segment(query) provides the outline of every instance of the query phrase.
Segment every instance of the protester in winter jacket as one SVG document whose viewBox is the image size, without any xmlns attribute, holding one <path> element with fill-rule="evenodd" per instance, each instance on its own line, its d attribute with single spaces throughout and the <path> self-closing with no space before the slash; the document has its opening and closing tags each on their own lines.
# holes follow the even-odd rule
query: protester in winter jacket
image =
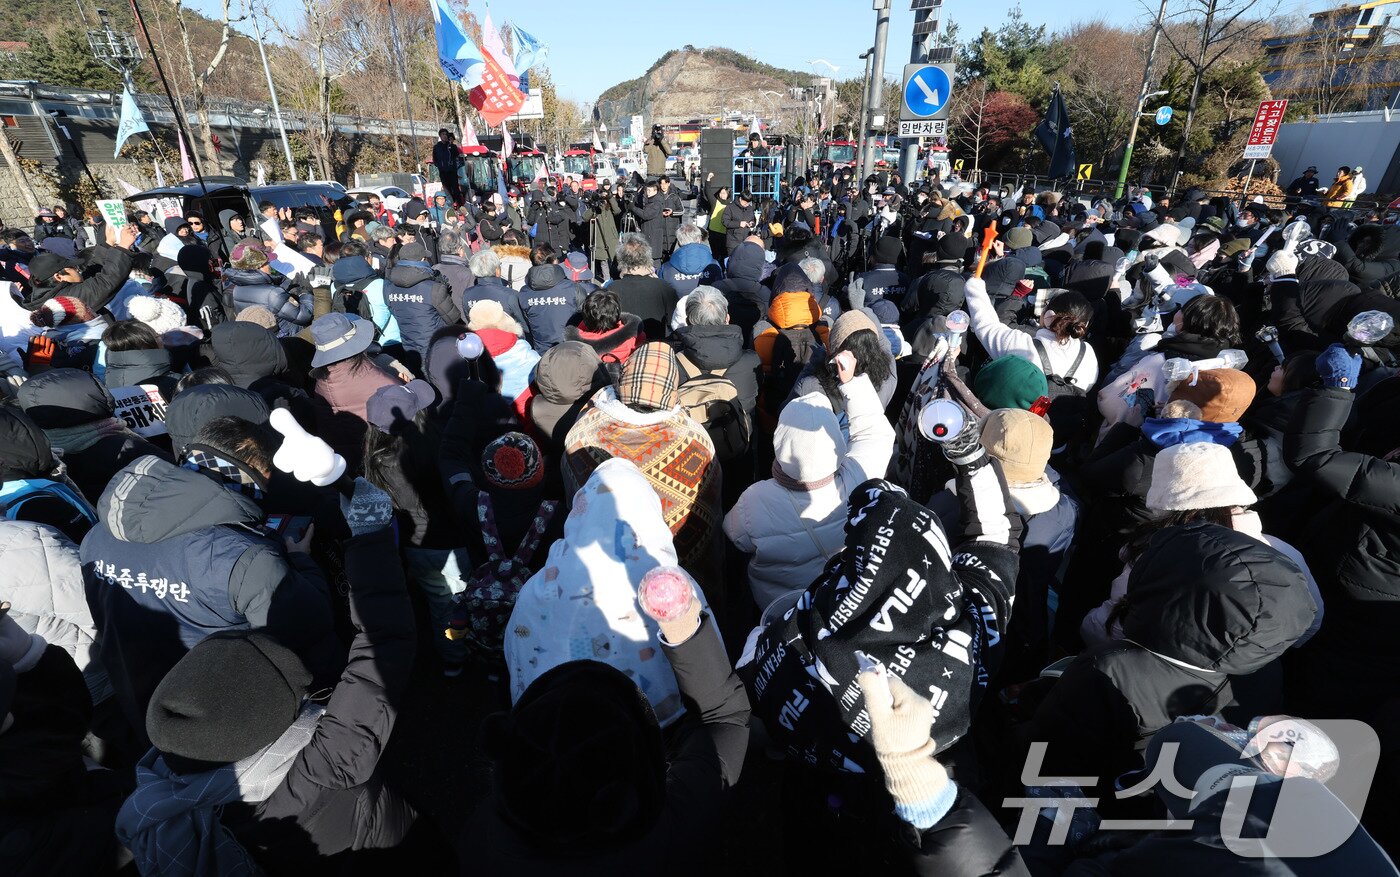
<svg viewBox="0 0 1400 877">
<path fill-rule="evenodd" d="M 1400 229 L 1389 225 L 1363 225 L 1351 233 L 1349 237 L 1333 241 L 1338 249 L 1334 259 L 1345 268 L 1353 282 L 1363 290 L 1390 281 L 1387 288 L 1396 289 L 1396 275 L 1400 273 Z"/>
<path fill-rule="evenodd" d="M 624 313 L 615 293 L 609 288 L 588 293 L 580 306 L 578 323 L 565 326 L 563 333 L 564 340 L 582 342 L 593 348 L 605 363 L 618 368 L 635 350 L 647 341 L 647 336 L 642 332 L 640 317 L 630 313 Z"/>
<path fill-rule="evenodd" d="M 628 211 L 636 220 L 640 227 L 640 235 L 646 240 L 655 259 L 659 260 L 666 257 L 666 228 L 668 217 L 664 212 L 671 209 L 670 199 L 662 196 L 659 183 L 654 179 L 648 179 L 634 201 L 629 201 L 626 205 Z"/>
<path fill-rule="evenodd" d="M 144 729 L 147 704 L 162 676 L 195 644 L 217 631 L 263 628 L 311 661 L 318 673 L 333 669 L 336 651 L 330 638 L 329 596 L 321 572 L 308 555 L 309 537 L 285 547 L 260 529 L 265 516 L 258 503 L 270 474 L 272 444 L 262 429 L 232 416 L 207 422 L 182 454 L 179 466 L 152 456 L 141 457 L 120 471 L 98 503 L 99 524 L 83 541 L 81 556 L 94 618 L 101 633 L 101 657 L 132 728 Z"/>
<path fill-rule="evenodd" d="M 459 314 L 465 314 L 469 309 L 469 305 L 464 305 L 464 297 L 475 282 L 475 275 L 468 263 L 470 251 L 465 230 L 447 229 L 439 234 L 438 242 L 439 262 L 432 267 L 448 284 L 452 302 Z"/>
<path fill-rule="evenodd" d="M 66 467 L 54 452 L 44 431 L 26 414 L 16 406 L 0 406 L 0 504 L 9 520 L 34 522 L 52 526 L 76 543 L 81 540 L 96 521 L 96 514 L 92 504 L 68 476 Z"/>
<path fill-rule="evenodd" d="M 415 242 L 401 247 L 397 261 L 387 274 L 385 290 L 390 310 L 398 323 L 404 347 L 417 360 L 408 364 L 419 372 L 434 332 L 461 320 L 461 315 L 452 301 L 450 287 L 431 267 L 427 250 L 422 243 Z"/>
<path fill-rule="evenodd" d="M 115 402 L 109 392 L 89 373 L 67 368 L 52 370 L 28 380 L 18 391 L 18 404 L 44 432 L 51 447 L 62 452 L 68 475 L 89 502 L 95 506 L 111 478 L 128 463 L 145 455 L 152 455 L 168 460 L 168 454 L 130 430 L 115 414 Z"/>
<path fill-rule="evenodd" d="M 24 303 L 27 308 L 34 310 L 58 295 L 78 299 L 94 312 L 106 305 L 126 282 L 133 266 L 132 255 L 129 251 L 136 235 L 136 227 L 129 225 L 115 232 L 108 225 L 106 242 L 83 252 L 78 259 L 70 259 L 48 251 L 38 253 L 28 260 L 27 269 L 29 291 Z"/>
<path fill-rule="evenodd" d="M 585 293 L 583 287 L 567 279 L 564 270 L 557 264 L 546 263 L 533 266 L 527 276 L 526 286 L 519 294 L 519 306 L 523 314 L 522 318 L 534 349 L 541 354 L 563 340 L 570 318 L 580 310 Z"/>
<path fill-rule="evenodd" d="M 269 408 L 286 407 L 301 421 L 310 416 L 311 401 L 307 393 L 289 381 L 290 366 L 285 348 L 272 331 L 250 322 L 240 320 L 221 324 L 210 333 L 211 359 L 232 377 L 234 385 L 253 391 L 265 400 Z"/>
<path fill-rule="evenodd" d="M 755 325 L 767 314 L 774 292 L 793 291 L 784 288 L 771 291 L 760 283 L 765 262 L 764 249 L 760 243 L 742 238 L 735 249 L 731 249 L 725 268 L 725 277 L 713 284 L 729 301 L 729 311 L 732 322 L 744 331 L 746 339 L 752 339 Z M 789 278 L 796 279 L 794 275 L 788 274 Z M 746 340 L 746 344 L 751 345 L 751 340 Z"/>
<path fill-rule="evenodd" d="M 379 342 L 385 347 L 402 348 L 402 338 L 397 320 L 388 306 L 384 279 L 369 263 L 366 249 L 355 241 L 344 245 L 332 269 L 334 296 L 340 304 L 332 309 L 370 319 L 375 325 Z"/>
<path fill-rule="evenodd" d="M 848 419 L 849 442 L 843 435 L 831 404 L 824 393 L 802 395 L 783 408 L 773 439 L 775 459 L 771 478 L 751 485 L 724 518 L 725 534 L 741 552 L 752 555 L 748 565 L 749 581 L 756 604 L 762 609 L 815 581 L 830 557 L 842 549 L 846 518 L 845 505 L 855 487 L 884 473 L 889 461 L 894 436 L 868 375 L 857 375 L 854 354 L 846 353 L 835 358 L 843 410 Z"/>
<path fill-rule="evenodd" d="M 253 306 L 265 307 L 277 316 L 279 336 L 293 335 L 312 322 L 312 296 L 308 291 L 294 292 L 288 280 L 276 281 L 271 276 L 271 269 L 266 252 L 256 242 L 243 242 L 233 248 L 229 267 L 223 271 L 224 297 L 235 316 L 245 308 Z"/>
<path fill-rule="evenodd" d="M 671 285 L 678 297 L 683 297 L 699 285 L 712 285 L 722 278 L 723 272 L 704 240 L 704 231 L 687 222 L 676 230 L 676 247 L 667 262 L 662 265 L 658 273 L 660 279 Z"/>
<path fill-rule="evenodd" d="M 523 337 L 523 330 L 495 301 L 485 300 L 472 305 L 466 327 L 479 336 L 486 350 L 490 354 L 499 374 L 498 390 L 506 399 L 516 402 L 525 394 L 540 356 Z"/>
<path fill-rule="evenodd" d="M 374 331 L 367 321 L 355 319 L 343 314 L 333 313 L 318 319 L 311 329 L 316 347 L 311 373 L 315 406 L 316 432 L 344 457 L 353 471 L 357 471 L 362 457 L 364 437 L 367 421 L 366 406 L 369 398 L 382 386 L 405 383 L 380 365 L 366 353 L 373 343 Z"/>
<path fill-rule="evenodd" d="M 582 342 L 565 340 L 543 354 L 536 368 L 532 386 L 533 392 L 526 408 L 526 420 L 540 438 L 541 447 L 552 461 L 562 460 L 562 452 L 568 432 L 585 406 L 607 377 L 598 353 L 590 346 Z"/>
<path fill-rule="evenodd" d="M 653 261 L 653 251 L 644 238 L 635 234 L 624 234 L 619 237 L 617 263 L 620 276 L 609 285 L 608 289 L 617 296 L 624 312 L 637 315 L 641 320 L 641 330 L 649 338 L 664 338 L 678 297 L 675 291 L 670 285 L 656 277 Z"/>
<path fill-rule="evenodd" d="M 902 254 L 902 243 L 898 237 L 885 236 L 875 242 L 872 257 L 873 267 L 868 271 L 858 274 L 847 290 L 847 307 L 857 309 L 870 306 L 879 301 L 889 300 L 896 308 L 902 304 L 908 282 L 906 276 L 895 267 Z"/>
<path fill-rule="evenodd" d="M 720 221 L 726 232 L 726 252 L 732 255 L 739 245 L 756 232 L 757 221 L 752 194 L 746 190 L 738 192 L 734 200 L 725 205 L 720 215 Z"/>
<path fill-rule="evenodd" d="M 1086 393 L 1098 379 L 1098 359 L 1085 338 L 1091 314 L 1087 300 L 1081 294 L 1066 292 L 1056 296 L 1047 303 L 1034 336 L 1006 325 L 999 320 L 987 295 L 987 286 L 980 278 L 968 279 L 964 286 L 971 330 L 992 358 L 1008 355 L 1020 356 L 1041 367 L 1048 377 L 1056 377 Z"/>
<path fill-rule="evenodd" d="M 524 325 L 524 317 L 521 305 L 520 291 L 523 285 L 507 284 L 502 277 L 503 262 L 497 248 L 483 250 L 470 256 L 469 265 L 476 282 L 464 291 L 461 303 L 464 318 L 478 302 L 490 300 L 497 302 L 508 316 Z"/>
<path fill-rule="evenodd" d="M 1257 672 L 1281 656 L 1311 625 L 1317 611 L 1301 571 L 1285 556 L 1251 536 L 1211 523 L 1200 521 L 1158 530 L 1133 564 L 1126 592 L 1115 613 L 1125 638 L 1081 652 L 1053 684 L 1028 727 L 1017 734 L 1023 742 L 1047 742 L 1041 776 L 1093 777 L 1096 786 L 1083 790 L 1090 795 L 1101 789 L 1100 808 L 1111 809 L 1114 778 L 1142 766 L 1142 752 L 1151 736 L 1179 716 L 1221 714 L 1235 722 L 1277 707 L 1278 703 L 1235 703 L 1235 698 L 1253 690 L 1249 683 L 1232 683 L 1232 679 Z M 1019 751 L 1008 763 L 1023 764 Z"/>
<path fill-rule="evenodd" d="M 117 833 L 143 874 L 317 869 L 342 852 L 351 859 L 401 844 L 417 816 L 411 806 L 385 784 L 379 760 L 393 729 L 413 665 L 415 646 L 414 622 L 394 544 L 389 497 L 360 478 L 351 499 L 341 499 L 344 517 L 351 529 L 346 558 L 351 621 L 356 632 L 344 669 L 326 701 L 308 699 L 315 675 L 295 653 L 267 631 L 232 631 L 207 638 L 181 658 L 156 688 L 145 726 L 154 747 L 141 762 L 140 784 L 117 818 Z"/>
<path fill-rule="evenodd" d="M 969 238 L 958 234 L 948 234 L 939 240 L 932 252 L 933 263 L 922 266 L 925 272 L 912 283 L 901 307 L 901 325 L 910 337 L 921 323 L 939 317 L 945 317 L 954 310 L 960 309 L 964 302 L 964 280 L 961 274 L 971 242 Z"/>
<path fill-rule="evenodd" d="M 547 197 L 536 199 L 531 202 L 526 221 L 535 227 L 535 238 L 537 242 L 547 242 L 559 252 L 567 251 L 572 235 L 570 227 L 571 213 L 563 203 L 557 191 L 551 186 L 547 193 Z"/>
<path fill-rule="evenodd" d="M 715 288 L 701 285 L 688 294 L 683 301 L 687 324 L 675 330 L 670 339 L 681 372 L 680 385 L 704 375 L 719 375 L 734 384 L 740 404 L 751 420 L 757 404 L 761 363 L 756 353 L 746 349 L 742 329 L 730 322 L 727 299 Z"/>
<path fill-rule="evenodd" d="M 678 405 L 676 394 L 679 378 L 675 357 L 668 345 L 658 342 L 642 345 L 625 363 L 617 385 L 601 388 L 570 430 L 565 443 L 565 495 L 573 494 L 603 461 L 616 456 L 630 461 L 640 469 L 660 497 L 664 521 L 673 534 L 682 564 L 705 583 L 715 545 L 715 532 L 720 522 L 720 477 L 710 436 Z"/>
<path fill-rule="evenodd" d="M 510 714 L 488 718 L 486 742 L 500 780 L 490 801 L 481 808 L 467 840 L 465 855 L 488 870 L 508 870 L 525 875 L 558 873 L 607 874 L 662 868 L 675 874 L 712 872 L 720 859 L 712 842 L 724 807 L 725 791 L 739 779 L 749 734 L 747 699 L 689 576 L 682 571 L 661 569 L 640 580 L 641 590 L 635 601 L 660 632 L 652 636 L 665 659 L 648 663 L 670 667 L 678 693 L 690 707 L 671 725 L 663 742 L 654 693 L 646 690 L 647 676 L 626 676 L 604 660 L 571 660 L 533 678 L 516 699 Z M 574 636 L 591 630 L 588 618 L 575 616 Z M 581 518 L 570 517 L 570 532 L 577 540 Z M 589 727 L 594 733 L 578 736 L 564 729 Z M 551 555 L 551 563 L 567 563 L 562 551 Z M 617 500 L 618 514 L 633 518 Z M 611 474 L 601 466 L 593 480 Z M 566 790 L 555 782 L 569 776 Z M 600 578 L 599 589 L 615 584 Z"/>
<path fill-rule="evenodd" d="M 831 365 L 834 357 L 841 352 L 851 352 L 856 358 L 856 373 L 869 376 L 883 408 L 888 406 L 894 395 L 896 383 L 894 358 L 890 352 L 888 340 L 866 310 L 852 310 L 842 314 L 831 327 L 825 349 L 816 349 L 789 394 L 789 399 L 815 392 L 824 393 L 839 419 L 844 415 L 844 406 Z"/>
<path fill-rule="evenodd" d="M 120 858 L 112 834 L 112 822 L 125 790 L 119 773 L 89 767 L 84 746 L 94 712 L 83 679 L 69 654 L 57 644 L 48 644 L 42 636 L 28 633 L 6 614 L 7 603 L 0 603 L 0 842 L 0 866 L 6 875 L 113 874 Z"/>
<path fill-rule="evenodd" d="M 529 270 L 532 265 L 530 257 L 530 248 L 526 245 L 524 236 L 520 232 L 509 230 L 503 234 L 501 243 L 490 247 L 500 259 L 500 277 L 512 289 L 518 292 L 524 287 Z M 484 275 L 475 271 L 479 283 Z"/>
<path fill-rule="evenodd" d="M 638 685 L 663 729 L 678 721 L 686 710 L 669 664 L 651 652 L 659 642 L 656 622 L 638 611 L 638 591 L 644 575 L 656 568 L 686 566 L 665 519 L 665 502 L 650 479 L 626 458 L 601 459 L 573 496 L 573 509 L 564 522 L 563 538 L 553 544 L 544 567 L 522 588 L 507 626 L 504 646 L 512 700 L 518 704 L 531 685 L 545 673 L 576 658 L 581 652 L 630 676 Z M 698 598 L 708 606 L 706 594 L 701 590 Z M 585 603 L 577 596 L 590 595 Z"/>
<path fill-rule="evenodd" d="M 105 365 L 102 379 L 104 386 L 110 390 L 143 385 L 154 386 L 167 402 L 172 397 L 179 375 L 173 371 L 170 352 L 162 346 L 160 336 L 147 325 L 138 321 L 122 321 L 111 326 L 103 333 L 102 340 L 105 351 Z"/>
</svg>

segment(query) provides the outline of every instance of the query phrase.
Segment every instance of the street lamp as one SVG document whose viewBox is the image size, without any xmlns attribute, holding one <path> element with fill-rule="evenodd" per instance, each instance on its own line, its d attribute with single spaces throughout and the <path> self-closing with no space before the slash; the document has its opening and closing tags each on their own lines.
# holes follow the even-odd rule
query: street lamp
<svg viewBox="0 0 1400 877">
<path fill-rule="evenodd" d="M 102 27 L 87 31 L 88 43 L 95 58 L 122 75 L 124 83 L 130 88 L 130 72 L 139 65 L 144 57 L 133 34 L 115 31 L 112 27 L 106 10 L 98 9 L 97 13 Z"/>
</svg>

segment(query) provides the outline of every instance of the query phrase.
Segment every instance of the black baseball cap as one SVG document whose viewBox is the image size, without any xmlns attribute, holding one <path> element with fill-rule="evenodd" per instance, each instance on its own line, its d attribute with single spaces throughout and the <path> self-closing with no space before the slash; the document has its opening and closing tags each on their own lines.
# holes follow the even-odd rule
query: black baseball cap
<svg viewBox="0 0 1400 877">
<path fill-rule="evenodd" d="M 80 265 L 75 261 L 49 251 L 41 251 L 30 260 L 28 267 L 31 283 L 37 286 L 47 284 L 58 273 L 69 267 L 76 268 Z"/>
</svg>

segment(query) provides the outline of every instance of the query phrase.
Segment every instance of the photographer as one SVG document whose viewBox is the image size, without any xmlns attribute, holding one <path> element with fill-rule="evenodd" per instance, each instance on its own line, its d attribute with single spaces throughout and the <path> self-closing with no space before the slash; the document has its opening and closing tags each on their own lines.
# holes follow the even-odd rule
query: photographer
<svg viewBox="0 0 1400 877">
<path fill-rule="evenodd" d="M 651 183 L 666 175 L 667 170 L 666 161 L 671 155 L 665 144 L 664 135 L 661 125 L 653 125 L 650 139 L 644 149 L 647 168 L 647 182 Z"/>
<path fill-rule="evenodd" d="M 570 179 L 566 190 L 559 194 L 564 206 L 568 212 L 571 238 L 569 251 L 584 251 L 589 242 L 588 237 L 593 210 L 584 197 L 580 182 L 576 179 Z"/>
<path fill-rule="evenodd" d="M 573 214 L 566 206 L 564 196 L 551 184 L 544 193 L 544 197 L 532 197 L 527 222 L 535 227 L 534 241 L 538 243 L 548 243 L 559 252 L 566 252 L 571 238 L 570 219 Z"/>
<path fill-rule="evenodd" d="M 605 282 L 613 277 L 612 264 L 616 257 L 618 244 L 618 222 L 623 212 L 622 203 L 610 180 L 602 180 L 599 188 L 591 196 L 590 211 L 587 252 L 596 278 Z"/>
<path fill-rule="evenodd" d="M 666 240 L 666 225 L 670 221 L 671 207 L 669 200 L 660 193 L 660 183 L 655 179 L 648 179 L 642 191 L 635 200 L 628 203 L 628 210 L 638 221 L 641 233 L 648 241 L 655 259 L 655 267 L 659 267 L 662 261 Z M 674 229 L 671 233 L 674 242 Z"/>
</svg>

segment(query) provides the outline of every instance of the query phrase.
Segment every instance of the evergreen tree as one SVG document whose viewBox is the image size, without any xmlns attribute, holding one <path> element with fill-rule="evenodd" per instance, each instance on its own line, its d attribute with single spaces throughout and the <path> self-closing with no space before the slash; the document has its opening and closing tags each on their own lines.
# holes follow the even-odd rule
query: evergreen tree
<svg viewBox="0 0 1400 877">
<path fill-rule="evenodd" d="M 1037 109 L 1048 101 L 1052 85 L 1052 78 L 1066 63 L 1068 52 L 1064 46 L 1048 37 L 1046 25 L 1034 26 L 1026 22 L 1019 5 L 1009 11 L 1007 21 L 995 31 L 984 28 L 979 36 L 962 47 L 957 74 L 961 86 L 977 78 L 984 78 L 990 91 L 1006 92 L 1020 97 Z"/>
</svg>

